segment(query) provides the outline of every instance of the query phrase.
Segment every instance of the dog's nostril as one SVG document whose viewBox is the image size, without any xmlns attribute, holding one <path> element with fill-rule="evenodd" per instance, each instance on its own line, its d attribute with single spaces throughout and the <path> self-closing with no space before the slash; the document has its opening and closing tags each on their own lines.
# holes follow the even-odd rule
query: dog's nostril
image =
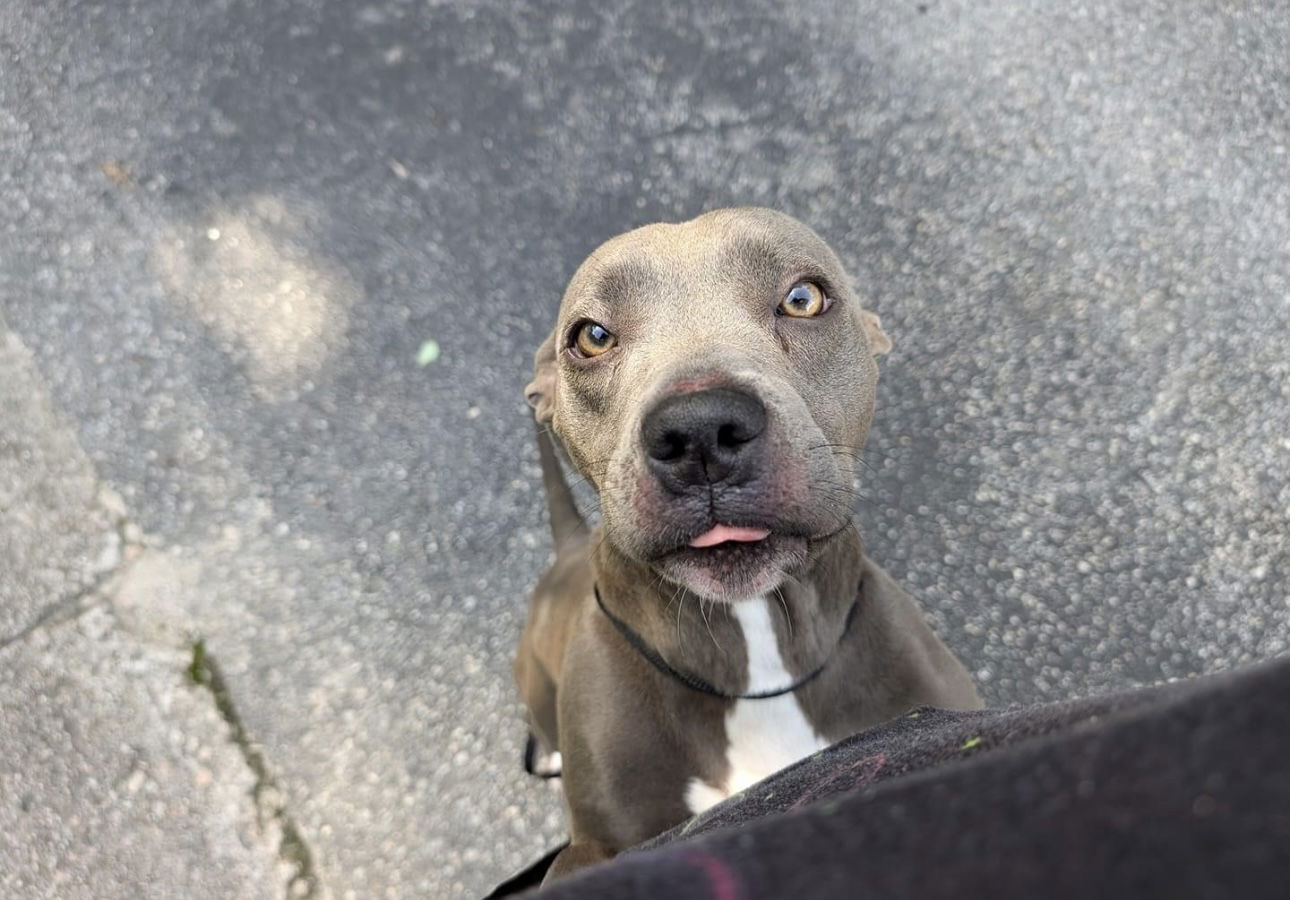
<svg viewBox="0 0 1290 900">
<path fill-rule="evenodd" d="M 685 454 L 688 442 L 685 436 L 679 432 L 671 431 L 662 435 L 650 449 L 650 454 L 654 459 L 664 462 L 680 459 Z"/>
<path fill-rule="evenodd" d="M 753 435 L 749 434 L 747 429 L 741 427 L 737 424 L 729 423 L 719 426 L 717 433 L 717 445 L 724 449 L 733 449 L 747 442 Z"/>
</svg>

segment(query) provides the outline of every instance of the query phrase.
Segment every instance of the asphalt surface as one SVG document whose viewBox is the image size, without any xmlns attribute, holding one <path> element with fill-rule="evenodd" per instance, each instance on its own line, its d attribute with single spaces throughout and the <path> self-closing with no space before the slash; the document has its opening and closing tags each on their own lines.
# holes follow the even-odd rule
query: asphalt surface
<svg viewBox="0 0 1290 900">
<path fill-rule="evenodd" d="M 56 4 L 17 0 L 0 5 L 0 312 L 7 323 L 1 390 L 0 688 L 7 725 L 0 733 L 0 864 L 12 896 L 185 896 L 473 896 L 561 835 L 558 795 L 519 772 L 522 731 L 508 668 L 528 592 L 549 551 L 522 387 L 567 275 L 599 241 L 635 225 L 734 204 L 769 204 L 806 220 L 834 245 L 893 337 L 871 443 L 869 501 L 856 510 L 872 555 L 908 586 L 996 703 L 1053 699 L 1225 668 L 1285 652 L 1290 635 L 1290 6 L 1240 3 L 811 2 L 791 4 L 321 2 Z M 187 678 L 198 636 L 220 678 Z M 428 339 L 441 355 L 417 365 Z M 86 847 L 117 861 L 92 866 Z"/>
</svg>

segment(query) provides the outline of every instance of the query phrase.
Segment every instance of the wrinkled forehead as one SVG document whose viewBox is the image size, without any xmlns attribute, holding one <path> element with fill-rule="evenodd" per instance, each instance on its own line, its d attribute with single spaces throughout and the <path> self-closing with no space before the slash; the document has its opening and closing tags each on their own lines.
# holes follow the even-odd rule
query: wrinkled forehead
<svg viewBox="0 0 1290 900">
<path fill-rule="evenodd" d="M 673 308 L 701 295 L 710 296 L 753 288 L 784 289 L 803 277 L 827 281 L 840 291 L 845 290 L 845 277 L 840 263 L 827 245 L 809 229 L 789 217 L 767 211 L 736 210 L 712 213 L 684 223 L 649 225 L 611 239 L 592 253 L 573 275 L 561 305 L 561 322 L 621 314 L 626 306 L 647 301 L 650 307 Z"/>
</svg>

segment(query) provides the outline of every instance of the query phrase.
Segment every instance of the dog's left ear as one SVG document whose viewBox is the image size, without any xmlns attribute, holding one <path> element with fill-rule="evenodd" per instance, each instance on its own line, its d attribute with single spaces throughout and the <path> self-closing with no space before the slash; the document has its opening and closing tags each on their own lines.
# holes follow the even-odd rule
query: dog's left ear
<svg viewBox="0 0 1290 900">
<path fill-rule="evenodd" d="M 862 322 L 871 351 L 875 357 L 888 353 L 892 348 L 892 343 L 882 327 L 880 318 L 875 314 L 867 310 L 861 309 Z"/>
<path fill-rule="evenodd" d="M 550 425 L 553 417 L 556 387 L 556 353 L 555 331 L 537 349 L 534 359 L 534 376 L 525 388 L 525 399 L 534 411 L 535 420 L 541 425 Z"/>
</svg>

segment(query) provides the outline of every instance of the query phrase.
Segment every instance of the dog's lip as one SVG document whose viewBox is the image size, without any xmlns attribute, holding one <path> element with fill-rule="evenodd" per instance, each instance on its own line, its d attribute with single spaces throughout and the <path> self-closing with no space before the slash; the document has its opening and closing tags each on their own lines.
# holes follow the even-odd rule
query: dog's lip
<svg viewBox="0 0 1290 900">
<path fill-rule="evenodd" d="M 769 550 L 799 541 L 809 545 L 834 537 L 852 523 L 849 519 L 838 529 L 822 533 L 790 520 L 775 520 L 748 518 L 743 524 L 735 525 L 710 519 L 705 523 L 693 525 L 693 530 L 681 527 L 676 530 L 691 537 L 657 544 L 645 551 L 644 560 L 659 562 L 670 558 L 700 561 L 711 554 L 739 551 Z M 747 531 L 748 535 L 742 540 L 723 539 L 718 542 L 695 545 L 700 538 L 711 535 L 712 531 L 721 526 Z M 751 539 L 751 533 L 761 534 L 759 539 Z"/>
<path fill-rule="evenodd" d="M 653 562 L 675 557 L 700 561 L 709 555 L 731 551 L 753 551 L 778 547 L 785 541 L 804 540 L 810 542 L 815 534 L 794 524 L 753 519 L 737 525 L 713 520 L 682 532 L 691 536 L 653 548 L 647 558 Z"/>
<path fill-rule="evenodd" d="M 710 599 L 733 599 L 763 594 L 779 583 L 789 572 L 796 571 L 809 558 L 809 547 L 805 539 L 772 532 L 767 538 L 756 541 L 726 541 L 707 548 L 680 547 L 658 561 L 660 575 Z"/>
<path fill-rule="evenodd" d="M 765 539 L 771 534 L 770 530 L 763 527 L 737 526 L 718 523 L 690 540 L 688 544 L 690 548 L 701 549 L 713 547 L 726 542 L 747 543 L 754 543 Z"/>
<path fill-rule="evenodd" d="M 699 547 L 688 545 L 679 546 L 659 557 L 659 562 L 663 561 L 703 567 L 734 557 L 743 559 L 751 564 L 780 552 L 789 547 L 806 542 L 802 539 L 772 531 L 763 539 L 752 541 L 724 541 L 709 546 Z"/>
</svg>

